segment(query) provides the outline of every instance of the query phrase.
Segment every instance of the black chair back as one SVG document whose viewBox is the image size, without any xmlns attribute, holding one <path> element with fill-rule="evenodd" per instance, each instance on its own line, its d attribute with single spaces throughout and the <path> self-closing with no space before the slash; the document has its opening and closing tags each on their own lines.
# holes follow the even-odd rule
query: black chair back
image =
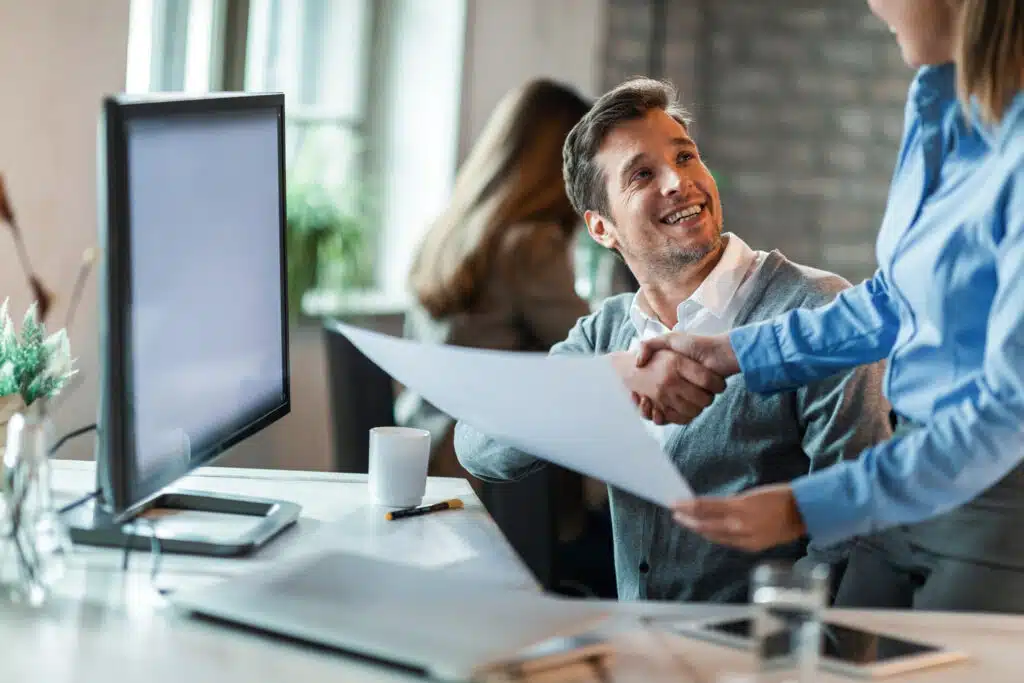
<svg viewBox="0 0 1024 683">
<path fill-rule="evenodd" d="M 367 473 L 368 467 L 369 430 L 375 426 L 395 426 L 394 407 L 394 384 L 392 378 L 368 358 L 342 334 L 334 329 L 330 320 L 323 327 L 329 377 L 329 393 L 335 470 L 340 472 Z"/>
</svg>

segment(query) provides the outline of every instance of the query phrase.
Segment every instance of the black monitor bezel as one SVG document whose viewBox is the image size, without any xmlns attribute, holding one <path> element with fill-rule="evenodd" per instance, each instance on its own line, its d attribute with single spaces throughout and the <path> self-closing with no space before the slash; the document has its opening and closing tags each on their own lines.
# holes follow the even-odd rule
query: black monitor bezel
<svg viewBox="0 0 1024 683">
<path fill-rule="evenodd" d="M 287 285 L 285 145 L 284 95 L 279 93 L 217 93 L 199 96 L 141 97 L 120 95 L 104 98 L 99 138 L 100 220 L 100 239 L 104 269 L 100 282 L 101 390 L 98 420 L 97 477 L 101 500 L 116 521 L 129 520 L 169 486 L 198 467 L 210 464 L 229 448 L 289 414 L 291 406 Z M 283 400 L 211 446 L 195 451 L 187 465 L 167 469 L 142 481 L 137 481 L 138 471 L 134 447 L 134 417 L 130 358 L 131 350 L 132 310 L 130 207 L 128 182 L 130 163 L 127 147 L 128 122 L 147 118 L 196 114 L 251 112 L 275 111 L 278 136 L 278 190 L 281 196 L 279 218 L 283 391 Z"/>
</svg>

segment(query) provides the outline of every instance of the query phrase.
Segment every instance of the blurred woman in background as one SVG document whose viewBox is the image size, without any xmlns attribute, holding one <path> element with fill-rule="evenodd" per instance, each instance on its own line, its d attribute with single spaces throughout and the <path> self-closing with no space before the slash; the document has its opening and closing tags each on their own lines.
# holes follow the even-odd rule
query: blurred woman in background
<svg viewBox="0 0 1024 683">
<path fill-rule="evenodd" d="M 562 175 L 562 146 L 569 131 L 590 107 L 575 91 L 549 80 L 534 80 L 507 94 L 496 108 L 457 176 L 449 205 L 428 231 L 415 258 L 409 282 L 417 304 L 407 317 L 406 336 L 419 340 L 460 346 L 515 351 L 545 351 L 565 337 L 578 318 L 589 313 L 589 305 L 576 294 L 571 251 L 579 221 L 566 195 Z M 432 474 L 469 477 L 455 459 L 450 440 L 453 420 L 408 390 L 400 396 L 395 411 L 399 424 L 429 429 L 433 442 Z"/>
<path fill-rule="evenodd" d="M 562 146 L 569 132 L 591 107 L 575 90 L 550 80 L 538 78 L 508 93 L 496 107 L 458 174 L 448 206 L 429 229 L 413 262 L 409 282 L 417 304 L 406 318 L 406 336 L 417 340 L 461 346 L 512 351 L 544 351 L 565 338 L 577 319 L 590 313 L 588 304 L 576 294 L 572 257 L 577 229 L 581 224 L 566 195 L 562 173 Z M 463 477 L 471 482 L 515 546 L 517 532 L 502 521 L 504 509 L 512 524 L 524 504 L 541 505 L 536 491 L 515 495 L 506 483 L 485 491 L 483 484 L 463 469 L 455 456 L 452 435 L 454 420 L 408 389 L 396 400 L 396 423 L 430 430 L 432 438 L 431 475 Z M 586 525 L 585 482 L 581 476 L 552 467 L 557 535 L 563 540 L 580 538 Z M 524 542 L 534 543 L 541 529 L 523 529 Z M 510 491 L 506 501 L 496 499 L 504 489 Z"/>
</svg>

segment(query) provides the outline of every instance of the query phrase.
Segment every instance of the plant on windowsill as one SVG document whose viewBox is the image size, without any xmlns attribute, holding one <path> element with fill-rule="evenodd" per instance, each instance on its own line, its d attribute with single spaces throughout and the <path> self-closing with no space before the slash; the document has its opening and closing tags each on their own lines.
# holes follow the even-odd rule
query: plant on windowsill
<svg viewBox="0 0 1024 683">
<path fill-rule="evenodd" d="M 352 290 L 368 288 L 373 280 L 371 245 L 368 236 L 368 212 L 356 202 L 348 202 L 355 207 L 350 209 L 324 185 L 309 181 L 299 183 L 289 190 L 287 201 L 288 295 L 290 313 L 293 320 L 300 316 L 302 297 L 312 289 Z"/>
</svg>

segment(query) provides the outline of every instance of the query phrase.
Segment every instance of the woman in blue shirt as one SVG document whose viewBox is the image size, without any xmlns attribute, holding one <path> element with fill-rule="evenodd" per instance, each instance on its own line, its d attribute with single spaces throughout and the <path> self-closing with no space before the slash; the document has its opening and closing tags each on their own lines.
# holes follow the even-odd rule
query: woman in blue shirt
<svg viewBox="0 0 1024 683">
<path fill-rule="evenodd" d="M 637 359 L 642 365 L 651 354 L 670 348 L 695 358 L 725 377 L 741 372 L 750 389 L 761 392 L 785 391 L 853 366 L 889 358 L 885 390 L 899 419 L 896 436 L 849 461 L 783 485 L 758 488 L 735 496 L 684 501 L 676 507 L 676 521 L 718 542 L 755 551 L 808 534 L 823 543 L 864 535 L 853 554 L 837 600 L 838 604 L 1024 612 L 1024 91 L 1024 0 L 868 0 L 872 9 L 895 33 L 907 63 L 920 69 L 909 91 L 904 136 L 877 245 L 880 268 L 872 279 L 848 290 L 823 309 L 801 310 L 718 337 L 697 337 L 676 333 L 647 344 Z M 645 401 L 648 418 L 658 408 Z"/>
</svg>

